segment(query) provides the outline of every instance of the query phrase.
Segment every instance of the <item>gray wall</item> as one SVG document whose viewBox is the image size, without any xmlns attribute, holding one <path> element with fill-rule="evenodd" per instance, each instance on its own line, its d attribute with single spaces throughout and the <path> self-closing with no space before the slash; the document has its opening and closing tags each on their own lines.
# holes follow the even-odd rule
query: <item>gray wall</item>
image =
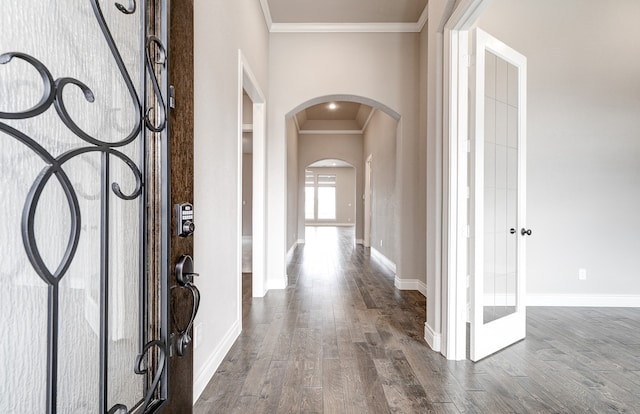
<svg viewBox="0 0 640 414">
<path fill-rule="evenodd" d="M 399 233 L 398 200 L 396 176 L 396 158 L 397 130 L 398 122 L 384 113 L 376 110 L 364 133 L 364 161 L 372 155 L 371 170 L 372 203 L 371 210 L 371 246 L 383 254 L 393 262 L 397 264 L 398 258 L 398 247 L 397 243 Z"/>
<path fill-rule="evenodd" d="M 242 236 L 252 236 L 252 211 L 253 199 L 252 195 L 253 185 L 252 186 L 253 178 L 253 157 L 251 153 L 244 153 L 242 161 L 242 200 L 243 204 L 242 209 Z"/>
<path fill-rule="evenodd" d="M 299 193 L 298 144 L 298 134 L 294 119 L 290 118 L 286 121 L 287 157 L 287 190 L 286 194 L 287 200 L 287 216 L 286 220 L 287 249 L 291 249 L 297 243 L 298 239 L 304 237 L 304 223 L 299 227 L 298 209 L 299 203 Z"/>
<path fill-rule="evenodd" d="M 640 216 L 637 209 L 640 204 L 640 42 L 640 1 L 634 0 L 495 0 L 481 18 L 478 26 L 528 57 L 528 84 L 527 221 L 534 234 L 527 240 L 527 293 L 535 295 L 574 295 L 592 297 L 599 295 L 640 295 Z M 578 281 L 578 268 L 587 268 L 587 281 Z"/>
<path fill-rule="evenodd" d="M 345 225 L 355 225 L 356 211 L 355 205 L 356 195 L 356 173 L 355 168 L 351 167 L 329 168 L 331 167 L 319 167 L 315 168 L 305 168 L 315 174 L 336 174 L 336 219 L 331 221 L 323 220 L 318 221 L 312 220 L 305 220 L 305 225 L 326 224 L 331 223 Z M 301 205 L 301 209 L 304 213 L 304 205 Z M 303 190 L 304 197 L 304 182 L 302 182 Z"/>
</svg>

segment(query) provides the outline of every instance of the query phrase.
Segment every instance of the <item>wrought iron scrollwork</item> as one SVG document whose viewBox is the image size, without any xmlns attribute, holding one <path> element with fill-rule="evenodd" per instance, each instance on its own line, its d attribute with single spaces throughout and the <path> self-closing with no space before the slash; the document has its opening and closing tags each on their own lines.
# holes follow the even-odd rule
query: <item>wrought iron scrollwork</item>
<svg viewBox="0 0 640 414">
<path fill-rule="evenodd" d="M 34 139 L 13 126 L 0 121 L 0 132 L 23 144 L 44 161 L 45 165 L 31 186 L 23 206 L 22 217 L 22 239 L 27 258 L 38 275 L 49 287 L 48 303 L 47 412 L 51 414 L 57 412 L 59 286 L 72 263 L 79 246 L 82 216 L 76 190 L 64 168 L 69 161 L 88 153 L 98 153 L 102 155 L 103 186 L 108 187 L 121 201 L 144 200 L 145 178 L 141 169 L 132 159 L 119 149 L 131 143 L 142 135 L 143 122 L 149 131 L 162 132 L 167 128 L 167 110 L 155 70 L 166 70 L 166 49 L 161 39 L 155 36 L 146 35 L 144 61 L 157 103 L 150 104 L 148 108 L 159 107 L 154 124 L 150 116 L 151 109 L 143 110 L 139 97 L 105 19 L 98 0 L 90 0 L 96 19 L 126 87 L 135 112 L 133 125 L 124 132 L 125 136 L 111 142 L 107 142 L 92 135 L 79 126 L 67 110 L 64 98 L 65 89 L 72 86 L 80 89 L 89 104 L 94 103 L 96 98 L 89 86 L 77 79 L 69 77 L 54 78 L 47 66 L 35 57 L 21 52 L 8 52 L 0 55 L 0 65 L 6 65 L 16 59 L 26 62 L 38 73 L 43 85 L 42 95 L 37 103 L 27 110 L 11 112 L 0 112 L 0 120 L 23 120 L 37 117 L 45 112 L 53 105 L 59 118 L 72 133 L 87 145 L 54 156 Z M 63 256 L 55 269 L 50 269 L 44 261 L 38 246 L 35 230 L 35 215 L 41 196 L 53 177 L 63 191 L 71 218 L 69 232 Z M 136 375 L 149 375 L 145 362 L 148 358 L 152 349 L 155 357 L 153 378 L 147 381 L 148 385 L 141 406 L 142 412 L 146 411 L 159 387 L 166 364 L 166 340 L 156 339 L 148 342 L 142 347 L 133 368 Z M 125 193 L 118 182 L 107 183 L 110 159 L 118 160 L 124 164 L 133 176 L 136 185 L 132 191 Z M 108 224 L 102 233 L 101 262 L 108 263 Z M 129 0 L 128 7 L 116 2 L 115 7 L 121 12 L 128 15 L 135 14 L 137 7 L 136 0 Z M 130 412 L 124 404 L 115 404 L 107 413 L 112 414 Z M 109 213 L 108 191 L 105 187 L 103 195 L 103 215 Z M 103 315 L 101 341 L 105 343 L 109 339 L 104 335 L 108 316 Z M 108 290 L 102 292 L 103 300 L 108 301 Z M 103 287 L 108 285 L 108 280 L 104 280 Z M 106 366 L 106 358 L 100 362 Z M 101 408 L 107 404 L 101 401 Z"/>
</svg>

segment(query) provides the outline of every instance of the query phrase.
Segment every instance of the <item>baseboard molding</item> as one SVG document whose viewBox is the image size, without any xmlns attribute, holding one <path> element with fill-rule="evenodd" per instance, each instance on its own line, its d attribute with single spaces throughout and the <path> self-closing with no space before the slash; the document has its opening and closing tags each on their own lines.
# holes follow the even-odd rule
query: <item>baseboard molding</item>
<svg viewBox="0 0 640 414">
<path fill-rule="evenodd" d="M 425 331 L 424 338 L 427 343 L 432 350 L 437 352 L 441 352 L 442 338 L 441 333 L 436 333 L 425 321 Z"/>
<path fill-rule="evenodd" d="M 395 275 L 396 271 L 396 264 L 380 252 L 373 247 L 371 247 L 371 253 L 376 259 L 380 261 L 391 270 L 392 270 Z"/>
<path fill-rule="evenodd" d="M 290 257 L 293 253 L 298 244 L 297 242 L 294 242 L 289 249 L 287 253 L 287 257 Z"/>
<path fill-rule="evenodd" d="M 241 332 L 241 328 L 240 321 L 236 321 L 229 330 L 222 340 L 203 365 L 202 368 L 195 378 L 193 386 L 193 403 L 194 405 L 211 379 L 240 334 Z"/>
<path fill-rule="evenodd" d="M 356 239 L 356 244 L 363 245 L 364 245 L 364 240 L 362 239 Z"/>
<path fill-rule="evenodd" d="M 279 276 L 270 276 L 268 277 L 267 286 L 267 290 L 279 290 L 286 289 L 286 288 L 288 284 L 288 276 L 286 275 L 282 276 L 278 275 Z"/>
<path fill-rule="evenodd" d="M 305 239 L 298 239 L 297 242 L 297 244 L 305 244 Z"/>
<path fill-rule="evenodd" d="M 401 279 L 396 275 L 394 284 L 397 289 L 402 290 L 417 290 L 426 297 L 426 284 L 418 279 Z"/>
<path fill-rule="evenodd" d="M 640 295 L 585 295 L 563 294 L 527 294 L 526 301 L 527 306 L 579 307 L 640 307 Z"/>
</svg>

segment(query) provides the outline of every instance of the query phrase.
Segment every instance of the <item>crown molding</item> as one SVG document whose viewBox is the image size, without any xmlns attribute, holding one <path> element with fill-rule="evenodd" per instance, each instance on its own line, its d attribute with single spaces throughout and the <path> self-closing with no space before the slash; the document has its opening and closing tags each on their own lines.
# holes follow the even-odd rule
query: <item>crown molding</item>
<svg viewBox="0 0 640 414">
<path fill-rule="evenodd" d="M 300 135 L 359 135 L 363 134 L 363 130 L 303 130 L 298 131 Z"/>
<path fill-rule="evenodd" d="M 418 33 L 422 31 L 428 20 L 428 4 L 426 5 L 417 22 L 413 23 L 274 23 L 271 16 L 268 0 L 260 0 L 261 5 L 267 28 L 272 33 Z"/>
<path fill-rule="evenodd" d="M 272 28 L 273 23 L 268 2 L 268 0 L 260 0 L 260 3 L 267 28 L 267 29 L 270 33 Z"/>
<path fill-rule="evenodd" d="M 420 32 L 419 23 L 272 23 L 270 33 L 413 33 Z"/>
<path fill-rule="evenodd" d="M 417 23 L 417 24 L 419 28 L 418 32 L 421 32 L 426 24 L 428 20 L 428 15 L 429 15 L 428 10 L 429 6 L 428 3 L 427 3 Z"/>
</svg>

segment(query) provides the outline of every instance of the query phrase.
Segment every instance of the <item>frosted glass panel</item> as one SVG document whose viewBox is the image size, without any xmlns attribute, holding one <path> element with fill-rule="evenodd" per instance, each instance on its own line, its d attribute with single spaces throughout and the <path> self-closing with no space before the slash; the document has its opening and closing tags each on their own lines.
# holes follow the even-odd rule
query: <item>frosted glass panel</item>
<svg viewBox="0 0 640 414">
<path fill-rule="evenodd" d="M 484 323 L 490 322 L 515 312 L 516 307 L 517 245 L 518 240 L 517 223 L 518 138 L 517 119 L 518 112 L 517 101 L 517 67 L 490 52 L 485 51 L 485 126 L 484 165 L 484 269 Z"/>
<path fill-rule="evenodd" d="M 117 46 L 130 81 L 120 71 L 99 24 L 91 0 L 3 0 L 0 15 L 0 56 L 0 104 L 0 244 L 4 262 L 1 268 L 0 313 L 4 330 L 11 333 L 0 338 L 0 413 L 99 413 L 102 391 L 107 411 L 119 404 L 132 408 L 144 398 L 147 377 L 134 373 L 135 360 L 146 337 L 140 327 L 141 272 L 143 261 L 141 245 L 141 215 L 143 206 L 141 190 L 143 146 L 141 132 L 139 101 L 142 65 L 140 3 L 136 13 L 124 14 L 110 1 L 96 0 Z M 57 388 L 55 405 L 47 408 L 48 376 Z M 55 376 L 50 368 L 49 352 L 57 363 Z M 26 55 L 5 55 L 15 51 Z M 101 360 L 101 347 L 107 357 Z M 17 114 L 35 108 L 34 112 Z"/>
</svg>

